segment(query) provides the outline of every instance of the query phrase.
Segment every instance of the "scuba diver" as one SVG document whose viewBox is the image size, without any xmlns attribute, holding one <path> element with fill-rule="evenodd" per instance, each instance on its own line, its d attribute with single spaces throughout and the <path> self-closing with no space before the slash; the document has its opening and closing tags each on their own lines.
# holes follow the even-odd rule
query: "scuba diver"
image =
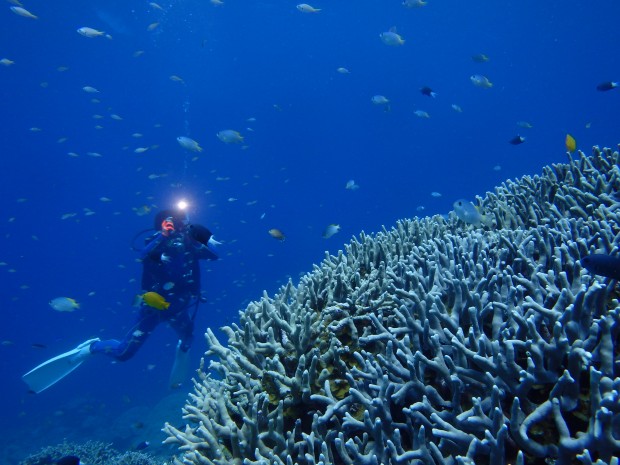
<svg viewBox="0 0 620 465">
<path fill-rule="evenodd" d="M 177 387 L 185 380 L 190 348 L 193 340 L 194 321 L 199 304 L 204 301 L 201 291 L 199 260 L 217 260 L 217 256 L 212 250 L 218 243 L 207 228 L 198 224 L 191 224 L 182 209 L 160 211 L 156 216 L 154 225 L 157 232 L 146 240 L 146 246 L 140 251 L 143 268 L 141 287 L 142 291 L 139 314 L 135 323 L 129 330 L 123 340 L 102 340 L 98 338 L 87 340 L 72 350 L 48 360 L 22 376 L 31 391 L 38 393 L 48 388 L 66 376 L 94 354 L 104 354 L 118 361 L 126 361 L 135 354 L 155 328 L 162 322 L 167 322 L 175 331 L 179 339 L 170 380 L 170 387 Z"/>
</svg>

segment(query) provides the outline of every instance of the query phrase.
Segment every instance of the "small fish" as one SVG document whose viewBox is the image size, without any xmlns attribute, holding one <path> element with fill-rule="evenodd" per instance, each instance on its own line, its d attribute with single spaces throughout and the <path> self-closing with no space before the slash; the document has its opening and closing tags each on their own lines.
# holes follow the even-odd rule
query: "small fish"
<svg viewBox="0 0 620 465">
<path fill-rule="evenodd" d="M 153 308 L 160 310 L 166 310 L 170 307 L 170 303 L 166 301 L 164 297 L 157 293 L 152 291 L 142 294 L 140 297 L 143 303 Z"/>
<path fill-rule="evenodd" d="M 183 84 L 185 84 L 185 81 L 180 77 L 176 75 L 171 75 L 169 79 L 175 82 L 179 82 Z"/>
<path fill-rule="evenodd" d="M 610 81 L 608 82 L 603 82 L 597 85 L 596 89 L 599 91 L 608 91 L 613 89 L 619 87 L 620 84 L 617 82 Z"/>
<path fill-rule="evenodd" d="M 452 104 L 451 107 L 453 110 L 459 113 L 461 113 L 463 112 L 462 108 L 458 105 L 456 104 Z"/>
<path fill-rule="evenodd" d="M 142 441 L 144 442 L 139 443 L 135 448 L 136 451 L 140 451 L 145 449 L 151 444 L 147 441 Z"/>
<path fill-rule="evenodd" d="M 376 105 L 386 105 L 390 103 L 390 100 L 385 97 L 386 96 L 380 95 L 375 95 L 371 98 L 371 102 Z"/>
<path fill-rule="evenodd" d="M 402 3 L 403 6 L 407 8 L 420 8 L 425 6 L 429 3 L 423 0 L 404 0 Z"/>
<path fill-rule="evenodd" d="M 304 13 L 317 13 L 321 11 L 321 9 L 319 9 L 315 8 L 308 4 L 303 3 L 296 5 L 297 10 L 298 10 Z"/>
<path fill-rule="evenodd" d="M 350 190 L 354 190 L 352 191 L 359 189 L 360 186 L 352 179 L 346 182 L 345 189 Z"/>
<path fill-rule="evenodd" d="M 158 4 L 154 2 L 150 2 L 149 4 L 153 9 L 163 11 L 165 10 Z"/>
<path fill-rule="evenodd" d="M 415 112 L 414 110 L 414 114 L 420 118 L 427 119 L 431 118 L 430 117 L 429 113 L 425 112 L 427 111 L 420 110 L 416 110 Z"/>
<path fill-rule="evenodd" d="M 160 24 L 159 22 L 155 22 L 150 24 L 147 26 L 147 31 L 151 32 L 158 28 Z"/>
<path fill-rule="evenodd" d="M 437 94 L 429 87 L 425 86 L 421 88 L 420 91 L 422 94 L 430 97 L 435 98 Z"/>
<path fill-rule="evenodd" d="M 81 89 L 85 92 L 88 93 L 99 93 L 99 90 L 91 86 L 85 86 Z"/>
<path fill-rule="evenodd" d="M 576 141 L 572 135 L 568 134 L 567 134 L 565 138 L 565 144 L 567 151 L 571 153 L 575 151 L 576 149 Z"/>
<path fill-rule="evenodd" d="M 93 38 L 106 35 L 105 34 L 105 32 L 97 30 L 93 28 L 87 27 L 81 27 L 77 29 L 77 32 L 81 35 L 88 38 Z"/>
<path fill-rule="evenodd" d="M 0 64 L 1 64 L 8 67 L 9 66 L 13 65 L 15 63 L 14 61 L 7 58 L 4 58 L 0 59 Z"/>
<path fill-rule="evenodd" d="M 12 12 L 20 16 L 27 18 L 34 19 L 38 19 L 38 17 L 22 7 L 18 6 L 11 6 L 10 9 Z"/>
<path fill-rule="evenodd" d="M 526 121 L 517 121 L 517 126 L 522 128 L 529 129 L 533 128 L 533 125 L 530 123 Z"/>
<path fill-rule="evenodd" d="M 525 137 L 518 135 L 509 140 L 509 143 L 513 145 L 519 145 L 525 142 Z"/>
<path fill-rule="evenodd" d="M 431 196 L 435 198 L 439 198 L 443 196 L 442 195 L 440 192 L 433 191 L 432 193 L 431 191 Z"/>
<path fill-rule="evenodd" d="M 322 235 L 323 238 L 327 239 L 331 237 L 335 234 L 339 232 L 341 228 L 341 226 L 337 224 L 331 224 L 327 226 Z"/>
<path fill-rule="evenodd" d="M 397 33 L 395 27 L 391 27 L 389 31 L 383 32 L 379 36 L 383 43 L 389 46 L 400 46 L 404 45 L 405 41 L 402 36 Z"/>
<path fill-rule="evenodd" d="M 164 253 L 162 253 L 160 257 L 160 259 L 163 263 L 167 263 L 171 262 L 171 257 Z"/>
<path fill-rule="evenodd" d="M 139 147 L 134 150 L 134 153 L 140 154 L 145 152 L 150 148 L 148 147 Z"/>
<path fill-rule="evenodd" d="M 482 53 L 478 54 L 472 55 L 471 59 L 475 62 L 478 63 L 484 63 L 489 61 L 489 57 L 485 54 Z"/>
<path fill-rule="evenodd" d="M 200 146 L 198 142 L 188 137 L 183 136 L 179 136 L 178 138 L 177 136 L 177 141 L 181 146 L 182 147 L 189 151 L 196 152 L 201 152 L 204 150 Z"/>
<path fill-rule="evenodd" d="M 347 68 L 343 67 L 338 67 L 336 71 L 341 74 L 350 74 L 350 72 Z"/>
<path fill-rule="evenodd" d="M 455 201 L 453 205 L 455 213 L 458 218 L 466 223 L 477 227 L 482 225 L 488 222 L 487 218 L 481 214 L 478 208 L 472 203 L 464 199 L 460 199 Z"/>
<path fill-rule="evenodd" d="M 145 333 L 143 331 L 139 330 L 135 330 L 132 334 L 133 337 L 138 338 L 142 337 Z"/>
<path fill-rule="evenodd" d="M 491 88 L 493 85 L 489 80 L 488 78 L 482 75 L 476 74 L 471 76 L 470 75 L 470 79 L 473 84 L 478 87 L 483 88 Z"/>
<path fill-rule="evenodd" d="M 280 241 L 284 241 L 286 237 L 283 233 L 283 232 L 278 229 L 274 228 L 273 228 L 269 230 L 268 229 L 268 234 L 275 239 Z"/>
<path fill-rule="evenodd" d="M 78 302 L 71 298 L 65 297 L 58 297 L 49 301 L 49 305 L 55 310 L 61 312 L 72 312 L 81 307 Z"/>
<path fill-rule="evenodd" d="M 48 347 L 44 344 L 38 343 L 32 343 L 31 346 L 33 348 L 41 349 L 45 349 Z"/>
<path fill-rule="evenodd" d="M 581 265 L 592 274 L 598 275 L 617 280 L 620 280 L 620 257 L 606 254 L 591 254 L 581 258 Z"/>
<path fill-rule="evenodd" d="M 162 286 L 164 290 L 171 290 L 175 285 L 175 283 L 173 282 L 167 282 Z"/>
<path fill-rule="evenodd" d="M 243 143 L 244 137 L 237 131 L 229 129 L 219 131 L 216 135 L 218 139 L 225 143 L 229 144 L 236 143 Z"/>
</svg>

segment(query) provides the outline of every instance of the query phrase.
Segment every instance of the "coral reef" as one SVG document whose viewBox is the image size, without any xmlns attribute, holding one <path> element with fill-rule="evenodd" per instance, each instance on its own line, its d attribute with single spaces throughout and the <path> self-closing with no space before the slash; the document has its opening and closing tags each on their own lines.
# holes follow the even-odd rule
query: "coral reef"
<svg viewBox="0 0 620 465">
<path fill-rule="evenodd" d="M 229 345 L 222 345 L 208 329 L 210 367 L 203 361 L 184 411 L 188 424 L 182 430 L 166 423 L 167 443 L 176 443 L 182 452 L 175 464 L 433 464 L 617 464 L 620 451 L 620 308 L 616 283 L 586 272 L 579 260 L 590 253 L 616 253 L 620 229 L 620 176 L 618 152 L 594 147 L 593 155 L 545 168 L 542 175 L 506 182 L 478 202 L 494 225 L 475 228 L 452 217 L 404 220 L 372 237 L 363 233 L 336 256 L 328 256 L 295 286 L 290 282 L 273 297 L 266 295 L 240 313 L 240 322 L 224 329 Z"/>
<path fill-rule="evenodd" d="M 81 463 L 92 465 L 161 465 L 162 462 L 158 461 L 146 454 L 138 452 L 126 452 L 122 453 L 115 450 L 108 444 L 96 441 L 89 441 L 82 444 L 64 442 L 55 446 L 49 446 L 44 448 L 38 453 L 28 457 L 19 464 L 22 465 L 49 465 L 54 464 L 61 458 L 69 455 L 73 455 L 79 457 Z"/>
</svg>

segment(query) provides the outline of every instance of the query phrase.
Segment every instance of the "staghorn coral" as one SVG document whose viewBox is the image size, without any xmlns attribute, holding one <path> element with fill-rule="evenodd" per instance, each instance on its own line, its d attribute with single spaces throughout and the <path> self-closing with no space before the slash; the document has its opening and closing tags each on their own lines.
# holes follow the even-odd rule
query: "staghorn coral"
<svg viewBox="0 0 620 465">
<path fill-rule="evenodd" d="M 295 286 L 290 282 L 273 298 L 266 294 L 240 314 L 240 323 L 223 329 L 230 342 L 224 347 L 208 329 L 208 356 L 215 357 L 208 370 L 202 363 L 184 411 L 188 423 L 182 431 L 167 423 L 163 429 L 169 436 L 165 442 L 179 444 L 182 455 L 175 464 L 427 464 L 431 465 L 555 463 L 559 465 L 617 463 L 620 452 L 620 309 L 615 284 L 589 274 L 578 261 L 591 252 L 617 252 L 620 180 L 619 153 L 594 147 L 592 156 L 545 168 L 542 175 L 507 182 L 479 201 L 486 214 L 493 217 L 493 226 L 483 229 L 439 217 L 399 221 L 395 227 L 371 237 L 363 233 L 336 256 L 328 256 Z"/>
<path fill-rule="evenodd" d="M 92 465 L 158 465 L 162 462 L 157 461 L 152 457 L 147 454 L 136 452 L 127 452 L 121 453 L 113 449 L 110 444 L 106 444 L 96 441 L 88 441 L 82 444 L 70 443 L 66 441 L 55 446 L 49 446 L 44 448 L 39 452 L 28 457 L 21 462 L 20 465 L 49 465 L 54 464 L 60 459 L 65 456 L 74 455 L 79 457 L 81 463 Z"/>
</svg>

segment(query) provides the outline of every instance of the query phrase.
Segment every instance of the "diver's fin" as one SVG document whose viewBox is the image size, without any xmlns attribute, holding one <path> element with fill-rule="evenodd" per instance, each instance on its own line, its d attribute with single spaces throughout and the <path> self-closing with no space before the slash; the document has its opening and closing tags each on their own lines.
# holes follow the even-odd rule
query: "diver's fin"
<svg viewBox="0 0 620 465">
<path fill-rule="evenodd" d="M 181 350 L 182 342 L 180 339 L 176 348 L 175 358 L 171 373 L 169 382 L 169 386 L 174 389 L 179 387 L 186 381 L 189 365 L 189 350 L 185 351 Z"/>
<path fill-rule="evenodd" d="M 84 362 L 90 355 L 90 346 L 92 343 L 100 340 L 98 337 L 84 342 L 75 348 L 44 362 L 22 376 L 22 378 L 33 392 L 39 393 L 51 386 L 69 374 Z"/>
</svg>

